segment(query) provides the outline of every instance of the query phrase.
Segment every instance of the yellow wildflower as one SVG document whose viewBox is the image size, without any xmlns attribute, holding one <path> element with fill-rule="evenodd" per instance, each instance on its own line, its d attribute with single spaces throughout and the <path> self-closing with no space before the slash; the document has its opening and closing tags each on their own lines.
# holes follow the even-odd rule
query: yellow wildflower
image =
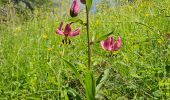
<svg viewBox="0 0 170 100">
<path fill-rule="evenodd" d="M 147 17 L 150 15 L 147 13 L 144 15 Z"/>
<path fill-rule="evenodd" d="M 43 36 L 43 39 L 48 39 L 48 37 L 45 33 Z"/>
<path fill-rule="evenodd" d="M 50 53 L 53 49 L 52 48 L 48 48 L 48 50 Z"/>
<path fill-rule="evenodd" d="M 160 45 L 163 41 L 161 39 L 157 39 L 157 41 Z"/>
</svg>

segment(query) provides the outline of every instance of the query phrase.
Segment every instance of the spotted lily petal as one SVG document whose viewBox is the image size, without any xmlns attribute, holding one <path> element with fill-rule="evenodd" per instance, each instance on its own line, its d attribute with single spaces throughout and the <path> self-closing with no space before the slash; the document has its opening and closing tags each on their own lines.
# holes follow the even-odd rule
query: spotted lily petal
<svg viewBox="0 0 170 100">
<path fill-rule="evenodd" d="M 119 36 L 115 44 L 114 45 L 114 49 L 115 51 L 119 49 L 121 46 L 121 38 Z"/>
<path fill-rule="evenodd" d="M 62 30 L 63 22 L 61 22 L 59 28 L 57 29 Z"/>
<path fill-rule="evenodd" d="M 105 45 L 104 47 L 105 41 L 101 41 L 100 44 L 103 49 L 106 50 Z"/>
<path fill-rule="evenodd" d="M 108 37 L 105 41 L 101 41 L 100 44 L 103 49 L 108 51 L 112 51 L 113 49 L 113 47 L 114 41 L 112 37 Z"/>
<path fill-rule="evenodd" d="M 62 32 L 62 30 L 63 22 L 61 22 L 59 27 L 58 28 L 57 30 L 56 28 L 56 34 L 63 35 L 65 34 Z"/>
<path fill-rule="evenodd" d="M 80 29 L 78 28 L 79 29 L 74 30 L 76 31 L 70 32 L 71 33 L 67 35 L 72 37 L 75 36 L 76 36 L 80 34 Z"/>
<path fill-rule="evenodd" d="M 114 42 L 113 37 L 109 37 L 105 40 L 104 45 L 106 50 L 111 51 L 112 51 Z"/>
<path fill-rule="evenodd" d="M 60 35 L 64 35 L 64 34 L 61 30 L 57 29 L 56 32 L 56 33 Z"/>
<path fill-rule="evenodd" d="M 64 34 L 67 35 L 71 33 L 71 29 L 70 24 L 67 24 L 64 31 Z"/>
</svg>

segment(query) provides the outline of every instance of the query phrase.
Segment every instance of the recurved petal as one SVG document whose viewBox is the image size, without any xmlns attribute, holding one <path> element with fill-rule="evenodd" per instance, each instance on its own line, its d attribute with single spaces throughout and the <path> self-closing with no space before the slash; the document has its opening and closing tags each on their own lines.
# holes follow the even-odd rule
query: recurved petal
<svg viewBox="0 0 170 100">
<path fill-rule="evenodd" d="M 71 29 L 70 24 L 67 24 L 64 31 L 64 34 L 67 35 L 71 32 Z"/>
<path fill-rule="evenodd" d="M 62 30 L 63 22 L 61 22 L 59 28 L 57 29 Z"/>
<path fill-rule="evenodd" d="M 113 49 L 114 40 L 113 37 L 111 37 L 111 36 L 107 38 L 104 43 L 105 48 L 110 51 Z"/>
<path fill-rule="evenodd" d="M 101 41 L 100 44 L 103 49 L 106 50 L 104 43 L 105 45 L 105 41 Z"/>
<path fill-rule="evenodd" d="M 78 28 L 79 29 L 74 30 L 76 31 L 70 32 L 71 33 L 67 35 L 72 37 L 75 36 L 76 36 L 80 34 L 80 29 Z"/>
<path fill-rule="evenodd" d="M 119 36 L 115 44 L 114 45 L 114 49 L 115 51 L 119 49 L 120 49 L 121 45 L 121 38 Z"/>
<path fill-rule="evenodd" d="M 60 30 L 58 28 L 56 31 L 56 34 L 63 35 L 65 34 Z"/>
</svg>

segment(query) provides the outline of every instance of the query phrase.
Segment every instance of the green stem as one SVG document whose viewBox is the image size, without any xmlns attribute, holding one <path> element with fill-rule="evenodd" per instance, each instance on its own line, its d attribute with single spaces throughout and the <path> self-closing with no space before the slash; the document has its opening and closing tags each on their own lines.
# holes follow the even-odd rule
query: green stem
<svg viewBox="0 0 170 100">
<path fill-rule="evenodd" d="M 87 35 L 87 39 L 88 43 L 87 41 L 88 47 L 88 68 L 91 69 L 90 67 L 91 61 L 91 51 L 90 44 L 90 40 L 89 27 L 89 11 L 87 10 L 87 6 L 86 8 L 86 20 L 87 24 L 86 22 Z"/>
</svg>

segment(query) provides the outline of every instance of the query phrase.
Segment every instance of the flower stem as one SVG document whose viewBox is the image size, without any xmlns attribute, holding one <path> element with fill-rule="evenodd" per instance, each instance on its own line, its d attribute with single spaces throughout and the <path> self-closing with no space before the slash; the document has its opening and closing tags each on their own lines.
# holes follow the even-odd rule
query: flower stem
<svg viewBox="0 0 170 100">
<path fill-rule="evenodd" d="M 91 69 L 90 64 L 91 66 L 91 51 L 90 44 L 90 40 L 89 27 L 89 11 L 87 9 L 87 5 L 86 7 L 86 20 L 87 24 L 86 22 L 87 35 L 87 39 L 88 43 L 87 41 L 88 47 L 88 68 Z"/>
</svg>

